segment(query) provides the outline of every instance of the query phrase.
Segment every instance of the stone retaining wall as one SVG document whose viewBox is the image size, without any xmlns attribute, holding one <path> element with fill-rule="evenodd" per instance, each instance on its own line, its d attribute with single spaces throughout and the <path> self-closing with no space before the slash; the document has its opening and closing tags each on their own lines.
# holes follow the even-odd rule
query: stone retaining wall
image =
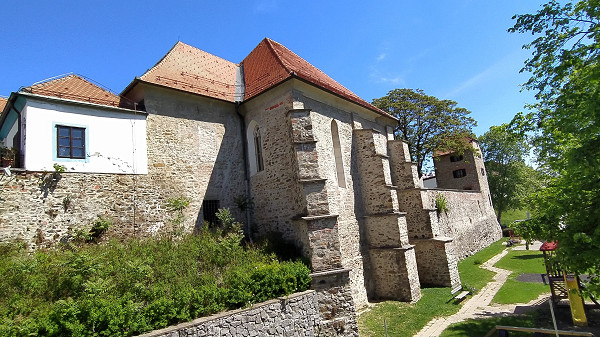
<svg viewBox="0 0 600 337">
<path fill-rule="evenodd" d="M 217 336 L 221 337 L 274 336 L 287 336 L 310 337 L 317 336 L 359 336 L 355 330 L 349 330 L 340 332 L 323 324 L 319 308 L 319 292 L 311 290 L 257 304 L 249 308 L 230 311 L 165 328 L 141 335 L 141 337 L 166 337 L 201 336 L 206 337 Z"/>
<path fill-rule="evenodd" d="M 427 191 L 431 204 L 434 208 L 435 203 L 435 199 L 439 194 L 446 199 L 448 211 L 438 212 L 438 232 L 440 236 L 453 238 L 454 250 L 456 255 L 459 260 L 471 255 L 500 239 L 502 235 L 500 227 L 496 219 L 493 208 L 486 194 L 479 191 L 469 191 L 451 190 L 433 189 Z"/>
</svg>

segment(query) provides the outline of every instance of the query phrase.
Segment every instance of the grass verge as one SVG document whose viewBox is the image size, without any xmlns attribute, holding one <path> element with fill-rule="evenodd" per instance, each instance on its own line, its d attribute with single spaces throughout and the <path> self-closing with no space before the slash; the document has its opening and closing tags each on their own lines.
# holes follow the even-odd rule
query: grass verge
<svg viewBox="0 0 600 337">
<path fill-rule="evenodd" d="M 422 288 L 422 298 L 415 304 L 403 302 L 389 301 L 378 303 L 370 310 L 360 315 L 358 323 L 360 336 L 385 336 L 384 317 L 387 325 L 388 336 L 411 336 L 418 332 L 433 318 L 452 315 L 460 309 L 460 304 L 455 304 L 451 299 L 450 288 Z M 502 245 L 503 240 L 499 240 L 488 247 L 458 263 L 459 272 L 464 285 L 480 289 L 493 278 L 494 273 L 480 268 L 479 265 L 499 253 L 506 247 Z"/>
<path fill-rule="evenodd" d="M 488 270 L 480 268 L 480 265 L 501 252 L 505 247 L 502 243 L 505 241 L 501 239 L 491 245 L 471 256 L 464 259 L 458 263 L 459 272 L 463 286 L 476 289 L 478 291 L 489 282 L 493 279 L 494 273 Z"/>
<path fill-rule="evenodd" d="M 538 251 L 516 250 L 512 249 L 508 254 L 495 264 L 496 267 L 512 271 L 508 279 L 495 296 L 493 302 L 501 304 L 505 304 L 526 303 L 537 298 L 542 294 L 550 291 L 549 286 L 542 283 L 534 283 L 517 281 L 516 278 L 523 273 L 535 273 L 540 274 L 545 273 L 543 254 Z"/>
<path fill-rule="evenodd" d="M 412 336 L 424 327 L 433 317 L 446 316 L 453 314 L 459 310 L 460 306 L 450 301 L 451 296 L 449 288 L 424 288 L 422 291 L 422 297 L 417 303 L 413 304 L 404 302 L 388 301 L 379 303 L 372 309 L 360 315 L 359 320 L 359 332 L 361 337 L 378 336 L 385 336 L 384 318 L 386 320 L 388 336 Z"/>
</svg>

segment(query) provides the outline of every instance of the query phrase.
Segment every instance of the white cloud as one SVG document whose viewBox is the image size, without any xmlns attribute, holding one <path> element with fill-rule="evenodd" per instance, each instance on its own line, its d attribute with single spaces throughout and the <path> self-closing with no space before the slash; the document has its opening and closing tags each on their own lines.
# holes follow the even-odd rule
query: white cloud
<svg viewBox="0 0 600 337">
<path fill-rule="evenodd" d="M 463 92 L 483 83 L 490 81 L 506 72 L 512 65 L 512 60 L 518 53 L 514 52 L 507 55 L 495 63 L 466 80 L 461 83 L 449 91 L 444 97 L 453 97 Z"/>
<path fill-rule="evenodd" d="M 381 61 L 386 58 L 387 54 L 385 53 L 381 53 L 376 59 L 376 61 Z"/>
</svg>

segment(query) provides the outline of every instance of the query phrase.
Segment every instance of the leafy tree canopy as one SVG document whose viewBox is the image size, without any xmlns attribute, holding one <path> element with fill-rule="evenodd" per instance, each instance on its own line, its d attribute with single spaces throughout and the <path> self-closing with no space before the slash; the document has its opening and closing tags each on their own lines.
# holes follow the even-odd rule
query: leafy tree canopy
<svg viewBox="0 0 600 337">
<path fill-rule="evenodd" d="M 394 131 L 396 138 L 404 140 L 408 142 L 413 162 L 417 163 L 418 176 L 421 177 L 425 160 L 433 155 L 435 151 L 452 151 L 463 152 L 467 150 L 468 142 L 464 142 L 465 138 L 473 136 L 471 129 L 476 125 L 476 121 L 468 115 L 472 112 L 464 108 L 457 107 L 457 102 L 450 100 L 442 100 L 426 94 L 422 90 L 402 89 L 393 89 L 386 96 L 373 100 L 373 104 L 400 120 Z"/>
<path fill-rule="evenodd" d="M 537 103 L 531 106 L 533 113 L 516 115 L 512 123 L 514 129 L 529 135 L 538 155 L 539 166 L 552 176 L 546 188 L 537 193 L 532 200 L 536 208 L 533 219 L 525 224 L 539 236 L 549 240 L 559 240 L 558 256 L 565 266 L 573 271 L 591 275 L 589 291 L 596 295 L 600 295 L 600 173 L 600 69 L 599 65 L 600 47 L 600 0 L 588 0 L 561 5 L 556 0 L 546 4 L 535 14 L 515 15 L 516 23 L 508 32 L 532 33 L 536 38 L 524 47 L 532 50 L 532 57 L 526 61 L 522 71 L 532 72 L 532 76 L 525 84 L 525 88 L 536 91 Z"/>
<path fill-rule="evenodd" d="M 512 131 L 507 123 L 499 126 L 494 126 L 478 139 L 482 150 L 486 167 L 489 173 L 488 180 L 491 194 L 498 221 L 501 221 L 502 214 L 505 210 L 520 208 L 524 203 L 526 196 L 541 187 L 541 179 L 539 175 L 533 168 L 526 165 L 525 160 L 529 152 L 529 147 L 524 135 Z"/>
</svg>

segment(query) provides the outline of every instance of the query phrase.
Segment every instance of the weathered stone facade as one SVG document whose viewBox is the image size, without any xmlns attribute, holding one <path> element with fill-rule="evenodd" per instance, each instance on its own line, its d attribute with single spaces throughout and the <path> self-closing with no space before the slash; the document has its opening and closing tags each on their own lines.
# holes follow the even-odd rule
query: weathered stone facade
<svg viewBox="0 0 600 337">
<path fill-rule="evenodd" d="M 254 78 L 253 96 L 241 94 L 243 70 L 238 66 L 178 44 L 182 49 L 181 60 L 190 72 L 201 70 L 197 75 L 179 70 L 180 59 L 169 58 L 163 69 L 155 67 L 126 90 L 127 99 L 142 104 L 147 114 L 146 122 L 148 167 L 147 174 L 134 175 L 63 173 L 49 180 L 39 172 L 18 172 L 4 187 L 0 209 L 0 240 L 23 239 L 33 248 L 67 239 L 75 230 L 89 228 L 97 216 L 107 216 L 115 220 L 109 235 L 149 235 L 191 230 L 203 224 L 215 207 L 229 208 L 237 219 L 247 224 L 246 234 L 254 236 L 276 232 L 294 243 L 311 262 L 314 296 L 318 305 L 320 318 L 311 322 L 316 330 L 347 336 L 356 336 L 355 308 L 365 307 L 369 300 L 389 299 L 415 302 L 421 297 L 421 284 L 460 287 L 457 262 L 500 238 L 501 232 L 493 211 L 482 159 L 476 150 L 450 160 L 451 154 L 442 156 L 435 162 L 439 189 L 424 189 L 405 142 L 394 139 L 393 130 L 397 120 L 356 97 L 315 70 L 311 74 L 320 80 L 313 82 L 284 67 L 276 86 L 264 79 L 273 74 L 250 73 L 245 80 Z M 181 197 L 190 201 L 180 225 L 166 207 L 169 200 Z M 218 71 L 227 82 L 233 77 L 232 84 L 204 78 L 204 72 Z M 267 46 L 257 49 L 259 65 L 268 61 Z M 304 61 L 287 54 L 271 66 L 278 67 L 293 58 L 298 65 Z M 437 210 L 435 199 L 445 197 L 448 210 Z M 240 209 L 239 200 L 251 201 L 252 208 Z M 225 319 L 223 329 L 233 331 Z M 194 54 L 204 62 L 198 67 Z M 230 96 L 241 100 L 226 100 Z"/>
<path fill-rule="evenodd" d="M 358 336 L 356 325 L 349 326 L 345 320 L 337 320 L 332 323 L 323 321 L 319 309 L 323 310 L 320 304 L 319 293 L 312 290 L 253 305 L 251 308 L 235 310 L 207 317 L 200 318 L 193 321 L 166 328 L 141 335 L 139 337 L 175 337 L 192 336 L 219 337 L 286 336 L 302 337 L 337 336 Z M 339 306 L 343 308 L 343 303 L 330 303 L 331 308 Z"/>
</svg>

